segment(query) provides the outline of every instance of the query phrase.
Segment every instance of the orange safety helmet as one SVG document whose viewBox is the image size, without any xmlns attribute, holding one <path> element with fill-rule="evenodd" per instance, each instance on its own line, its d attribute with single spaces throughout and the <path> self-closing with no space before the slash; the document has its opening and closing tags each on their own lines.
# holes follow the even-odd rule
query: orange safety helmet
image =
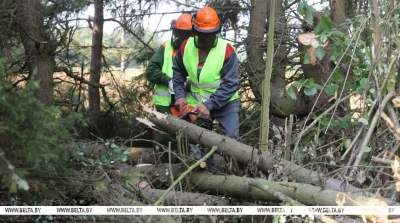
<svg viewBox="0 0 400 223">
<path fill-rule="evenodd" d="M 192 16 L 189 14 L 184 13 L 180 15 L 177 20 L 173 20 L 171 23 L 171 29 L 184 30 L 192 30 Z"/>
<path fill-rule="evenodd" d="M 221 28 L 220 23 L 220 21 L 217 13 L 213 8 L 209 7 L 204 7 L 199 10 L 194 16 L 193 22 L 193 26 L 196 31 L 202 33 L 212 33 L 219 32 Z"/>
</svg>

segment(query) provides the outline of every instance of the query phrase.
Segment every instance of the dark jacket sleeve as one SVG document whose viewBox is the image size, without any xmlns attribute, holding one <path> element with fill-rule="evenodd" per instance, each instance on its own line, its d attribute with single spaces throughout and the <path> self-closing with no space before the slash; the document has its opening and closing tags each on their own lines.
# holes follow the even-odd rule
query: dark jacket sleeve
<svg viewBox="0 0 400 223">
<path fill-rule="evenodd" d="M 165 47 L 161 45 L 154 55 L 152 57 L 149 62 L 149 64 L 146 70 L 146 78 L 150 81 L 155 84 L 161 84 L 168 85 L 168 82 L 172 79 L 166 75 L 162 70 L 164 59 L 164 55 Z"/>
<path fill-rule="evenodd" d="M 181 47 L 175 57 L 175 61 L 173 67 L 173 84 L 175 95 L 175 100 L 186 97 L 186 89 L 184 85 L 188 75 L 187 71 L 183 63 L 183 56 L 184 48 L 186 44 L 186 42 L 184 42 L 181 46 Z"/>
<path fill-rule="evenodd" d="M 210 97 L 204 104 L 210 111 L 214 109 L 219 109 L 227 104 L 232 96 L 235 94 L 239 87 L 239 79 L 238 60 L 237 55 L 232 47 L 228 43 L 227 47 L 224 64 L 220 72 L 222 82 L 220 86 L 215 93 L 213 93 Z"/>
</svg>

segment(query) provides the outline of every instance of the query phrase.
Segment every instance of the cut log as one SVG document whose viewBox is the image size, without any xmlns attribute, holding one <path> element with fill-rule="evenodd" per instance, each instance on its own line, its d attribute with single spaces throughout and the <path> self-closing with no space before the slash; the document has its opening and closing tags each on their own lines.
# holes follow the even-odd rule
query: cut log
<svg viewBox="0 0 400 223">
<path fill-rule="evenodd" d="M 171 169 L 167 163 L 166 164 L 154 165 L 135 167 L 127 165 L 121 165 L 120 168 L 113 171 L 113 174 L 109 174 L 112 176 L 118 178 L 123 177 L 121 178 L 125 179 L 127 184 L 130 184 L 130 188 L 135 185 L 139 185 L 137 181 L 146 180 L 150 183 L 152 187 L 158 187 L 167 185 L 171 183 L 170 171 L 172 170 L 173 176 L 179 176 L 181 172 L 181 164 L 171 164 Z M 136 179 L 140 177 L 142 179 Z"/>
<path fill-rule="evenodd" d="M 286 195 L 308 206 L 386 206 L 388 205 L 384 200 L 335 191 L 328 189 L 323 190 L 322 188 L 306 184 L 282 182 L 276 182 L 260 179 L 256 179 L 260 182 L 272 188 L 276 191 Z M 275 197 L 255 187 L 249 185 L 250 178 L 231 176 L 221 176 L 215 175 L 205 172 L 197 172 L 191 174 L 191 181 L 193 185 L 196 185 L 196 188 L 202 191 L 206 191 L 213 194 L 232 196 L 237 197 L 250 198 L 258 200 L 278 200 Z M 377 220 L 377 222 L 384 222 L 385 218 L 387 221 L 387 215 L 381 215 L 379 216 L 367 216 L 367 218 Z"/>
<path fill-rule="evenodd" d="M 290 175 L 298 182 L 303 183 L 309 183 L 315 185 L 324 186 L 328 189 L 339 191 L 348 191 L 358 195 L 374 195 L 364 192 L 362 192 L 363 190 L 353 186 L 344 187 L 341 181 L 331 178 L 327 178 L 321 173 L 314 172 L 288 161 L 283 159 L 277 160 L 267 151 L 262 152 L 259 148 L 252 147 L 237 141 L 233 139 L 202 128 L 190 123 L 170 115 L 165 115 L 160 118 L 154 117 L 150 119 L 157 127 L 171 134 L 175 134 L 180 128 L 187 128 L 190 142 L 194 144 L 201 144 L 203 148 L 211 148 L 216 145 L 220 151 L 235 157 L 239 163 L 250 164 L 254 163 L 258 169 L 266 173 L 277 163 L 284 166 L 283 171 L 285 174 Z M 398 204 L 388 199 L 385 201 L 391 205 Z M 325 182 L 320 182 L 319 175 Z"/>
<path fill-rule="evenodd" d="M 229 206 L 229 199 L 223 197 L 208 195 L 202 193 L 176 192 L 170 191 L 163 201 L 164 205 L 185 205 L 194 206 L 198 205 L 213 206 Z M 146 189 L 141 191 L 148 196 L 153 198 L 156 200 L 160 199 L 161 195 L 165 192 L 165 190 L 153 189 Z"/>
<path fill-rule="evenodd" d="M 155 164 L 156 156 L 153 148 L 132 147 L 131 147 L 129 147 L 128 149 L 127 147 L 128 153 L 128 163 L 132 165 L 143 164 Z"/>
<path fill-rule="evenodd" d="M 306 205 L 313 206 L 387 206 L 387 203 L 381 199 L 360 196 L 353 194 L 345 193 L 331 190 L 307 184 L 284 182 L 277 182 L 260 179 L 255 180 L 275 190 Z M 252 178 L 222 175 L 214 175 L 205 171 L 197 171 L 191 173 L 190 178 L 191 184 L 196 186 L 197 190 L 202 191 L 220 196 L 226 196 L 256 200 L 280 202 L 280 200 L 274 196 L 248 184 Z M 123 183 L 128 188 L 133 185 L 132 181 L 137 181 L 138 173 L 157 173 L 165 169 L 166 165 L 150 166 L 127 168 L 122 168 L 121 176 L 124 177 Z M 203 203 L 205 199 L 217 205 L 224 205 L 224 201 L 220 201 L 221 197 L 208 197 L 204 195 L 189 193 L 177 194 L 174 199 L 173 192 L 170 192 L 167 196 L 167 204 L 175 204 L 176 200 L 182 199 L 182 204 L 193 201 Z M 150 197 L 158 198 L 165 191 L 160 191 L 152 189 L 146 189 L 141 191 Z M 149 174 L 145 177 L 152 182 L 159 179 L 159 174 Z M 377 216 L 367 216 L 367 218 L 374 219 L 380 222 L 388 216 L 380 216 L 379 220 Z M 174 172 L 180 170 L 180 165 L 172 165 L 171 170 Z M 127 178 L 131 177 L 135 179 Z"/>
<path fill-rule="evenodd" d="M 204 169 L 206 166 L 207 165 L 206 162 L 201 162 L 203 163 L 200 163 L 199 167 L 200 165 L 200 168 Z"/>
<path fill-rule="evenodd" d="M 90 158 L 96 159 L 107 153 L 108 151 L 107 147 L 103 144 L 105 143 L 92 142 L 88 142 L 80 141 L 82 142 L 77 142 L 76 144 L 83 153 L 84 156 Z"/>
<path fill-rule="evenodd" d="M 311 59 L 310 65 L 316 65 L 317 63 L 317 61 L 316 50 L 318 46 L 323 46 L 321 47 L 326 48 L 328 45 L 328 41 L 325 41 L 323 45 L 320 45 L 317 39 L 317 36 L 313 33 L 315 32 L 309 32 L 305 33 L 302 33 L 297 36 L 298 43 L 304 46 L 311 46 L 305 50 L 310 55 Z"/>
</svg>

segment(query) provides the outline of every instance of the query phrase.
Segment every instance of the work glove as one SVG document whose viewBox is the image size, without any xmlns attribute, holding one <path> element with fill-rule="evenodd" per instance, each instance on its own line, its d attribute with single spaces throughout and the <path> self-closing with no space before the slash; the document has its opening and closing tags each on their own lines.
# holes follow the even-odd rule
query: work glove
<svg viewBox="0 0 400 223">
<path fill-rule="evenodd" d="M 171 79 L 168 83 L 169 89 L 170 87 L 169 93 L 171 94 L 175 94 L 173 87 L 173 80 Z"/>
</svg>

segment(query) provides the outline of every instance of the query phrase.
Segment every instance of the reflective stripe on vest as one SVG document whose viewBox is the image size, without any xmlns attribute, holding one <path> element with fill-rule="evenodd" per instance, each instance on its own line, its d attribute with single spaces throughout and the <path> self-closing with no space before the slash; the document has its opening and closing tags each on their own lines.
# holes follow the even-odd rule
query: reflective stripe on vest
<svg viewBox="0 0 400 223">
<path fill-rule="evenodd" d="M 154 86 L 153 97 L 153 104 L 157 105 L 168 106 L 170 105 L 171 101 L 171 97 L 170 90 L 168 85 L 157 84 Z M 173 55 L 174 49 L 171 44 L 171 43 L 170 39 L 163 44 L 165 49 L 164 52 L 164 57 L 162 71 L 164 73 L 168 76 L 172 78 L 173 74 L 173 68 L 172 70 L 173 62 Z"/>
<path fill-rule="evenodd" d="M 191 80 L 191 93 L 189 98 L 187 98 L 188 105 L 192 106 L 196 106 L 208 100 L 213 93 L 219 88 L 222 82 L 221 79 L 220 70 L 222 69 L 225 57 L 227 41 L 219 38 L 216 46 L 210 50 L 207 57 L 203 67 L 200 72 L 200 75 L 198 75 L 199 65 L 198 50 L 194 44 L 194 38 L 190 37 L 187 42 L 185 47 L 184 52 L 183 62 L 185 66 Z M 238 98 L 238 92 L 236 92 L 229 101 L 231 101 Z"/>
</svg>

